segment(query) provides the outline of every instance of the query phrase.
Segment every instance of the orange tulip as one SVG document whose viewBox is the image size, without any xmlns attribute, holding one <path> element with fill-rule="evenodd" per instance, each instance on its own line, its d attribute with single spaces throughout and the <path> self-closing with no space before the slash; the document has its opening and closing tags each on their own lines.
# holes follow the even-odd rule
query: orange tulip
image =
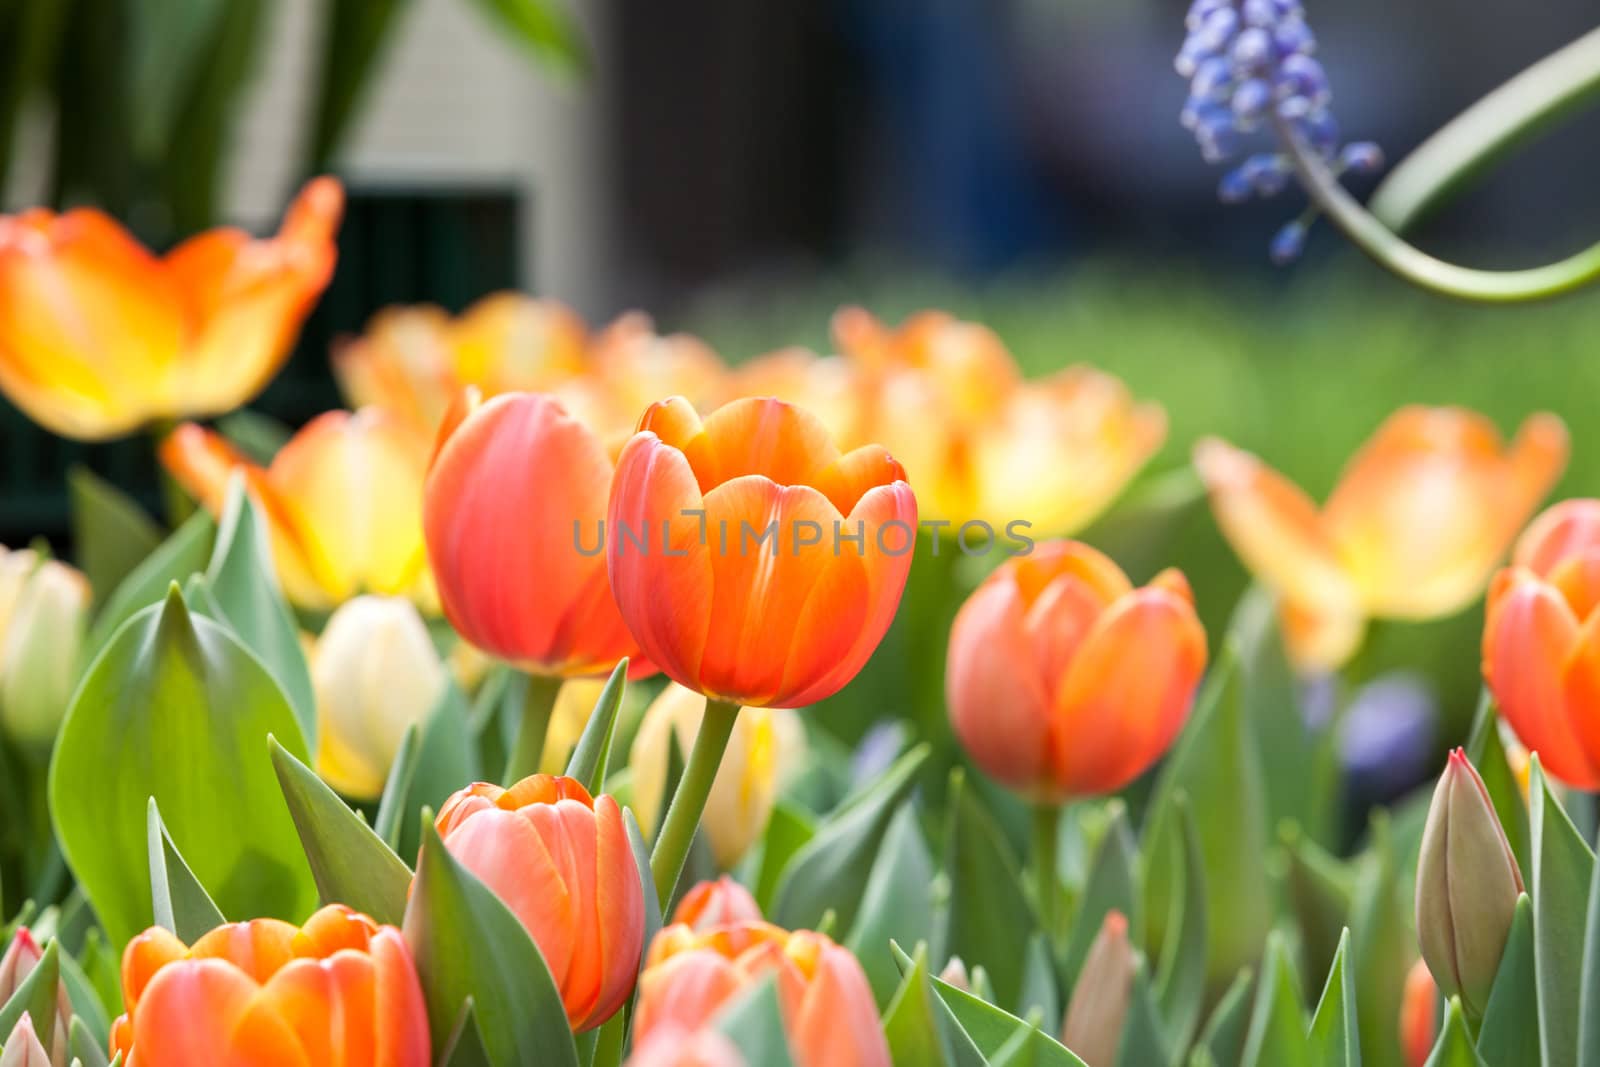
<svg viewBox="0 0 1600 1067">
<path fill-rule="evenodd" d="M 221 513 L 231 472 L 241 470 L 267 516 L 277 574 L 290 600 L 314 611 L 332 608 L 363 592 L 409 596 L 425 613 L 438 610 L 422 542 L 421 499 L 429 445 L 407 422 L 379 408 L 354 413 L 329 411 L 306 425 L 263 469 L 242 456 L 220 436 L 193 424 L 182 425 L 162 443 L 159 456 L 170 473 L 214 513 Z"/>
<path fill-rule="evenodd" d="M 821 357 L 806 348 L 790 347 L 759 356 L 741 364 L 731 371 L 727 391 L 730 398 L 771 396 L 811 412 L 824 422 L 833 441 L 845 448 L 868 442 L 866 436 L 869 431 L 869 377 L 853 362 L 838 356 Z"/>
<path fill-rule="evenodd" d="M 913 316 L 892 332 L 863 310 L 846 308 L 835 315 L 834 328 L 839 347 L 862 372 L 861 390 L 872 396 L 864 425 L 871 438 L 885 443 L 906 467 L 928 520 L 950 525 L 951 535 L 966 523 L 982 523 L 999 533 L 1018 523 L 1010 538 L 1060 536 L 1081 528 L 1100 515 L 1166 439 L 1166 417 L 1160 406 L 1136 403 L 1119 379 L 1080 364 L 1039 380 L 1025 382 L 1001 340 L 988 328 L 930 310 Z"/>
<path fill-rule="evenodd" d="M 423 511 L 425 536 L 445 613 L 466 641 L 534 673 L 572 677 L 609 671 L 624 655 L 631 658 L 630 674 L 637 677 L 652 670 L 625 625 L 613 598 L 600 545 L 614 466 L 599 437 L 548 395 L 514 392 L 480 403 L 474 394 L 447 416 L 426 484 Z"/>
<path fill-rule="evenodd" d="M 747 1062 L 738 1048 L 725 1036 L 709 1027 L 693 1031 L 676 1026 L 661 1026 L 652 1032 L 650 1039 L 639 1044 L 626 1062 L 628 1067 L 747 1067 Z"/>
<path fill-rule="evenodd" d="M 1392 414 L 1348 465 L 1327 503 L 1320 509 L 1298 487 L 1254 457 L 1213 438 L 1197 444 L 1194 462 L 1209 490 L 1217 522 L 1247 567 L 1280 596 L 1284 606 L 1285 633 L 1296 661 L 1309 669 L 1330 669 L 1341 665 L 1358 648 L 1367 618 L 1427 619 L 1457 612 L 1480 594 L 1494 565 L 1565 467 L 1569 443 L 1563 423 L 1551 414 L 1528 418 L 1508 449 L 1489 420 L 1461 409 L 1411 406 Z"/>
<path fill-rule="evenodd" d="M 1030 555 L 1014 557 L 992 574 L 962 606 L 951 629 L 945 689 L 954 731 L 977 765 L 998 781 L 1040 803 L 1115 791 L 1135 779 L 1169 748 L 1186 718 L 1207 658 L 1205 633 L 1194 613 L 1189 585 L 1178 571 L 1168 570 L 1137 590 L 1114 562 L 1084 544 L 1067 541 L 1041 544 Z"/>
<path fill-rule="evenodd" d="M 1419 958 L 1410 970 L 1405 981 L 1399 1015 L 1399 1034 L 1405 1067 L 1425 1067 L 1435 1043 L 1438 1029 L 1439 1003 L 1438 989 L 1425 962 Z"/>
<path fill-rule="evenodd" d="M 698 933 L 682 923 L 664 928 L 652 943 L 640 984 L 634 1024 L 636 1039 L 647 1042 L 659 1031 L 675 1028 L 693 1032 L 709 1023 L 739 992 L 774 973 L 785 1029 L 797 1067 L 889 1067 L 890 1058 L 869 984 L 855 956 L 824 935 L 806 930 L 790 933 L 764 922 L 745 922 Z"/>
<path fill-rule="evenodd" d="M 455 319 L 435 306 L 391 307 L 374 316 L 363 335 L 338 347 L 333 356 L 334 372 L 351 407 L 381 406 L 397 413 L 431 436 L 452 401 L 465 386 L 476 386 L 486 397 L 517 390 L 548 390 L 583 370 L 588 328 L 571 309 L 555 301 L 545 301 L 514 293 L 499 293 L 483 298 Z"/>
<path fill-rule="evenodd" d="M 1496 575 L 1490 589 L 1483 647 L 1483 673 L 1502 715 L 1528 749 L 1538 753 L 1545 771 L 1566 783 L 1587 790 L 1600 790 L 1600 610 L 1600 499 L 1567 500 L 1547 510 L 1531 524 L 1516 545 L 1511 565 Z"/>
<path fill-rule="evenodd" d="M 759 906 L 748 889 L 727 874 L 716 879 L 699 883 L 684 894 L 673 915 L 673 922 L 684 924 L 699 932 L 726 925 L 761 920 L 762 916 Z"/>
<path fill-rule="evenodd" d="M 452 855 L 493 890 L 522 923 L 540 949 L 558 987 L 574 1030 L 583 1031 L 599 1026 L 621 1006 L 633 988 L 643 946 L 645 918 L 642 885 L 618 804 L 608 795 L 592 798 L 580 782 L 568 777 L 533 775 L 507 789 L 479 782 L 449 797 L 437 819 L 437 830 Z"/>
<path fill-rule="evenodd" d="M 112 1051 L 121 1052 L 128 1067 L 391 1067 L 427 1067 L 431 1058 L 429 1029 L 421 988 L 401 933 L 340 905 L 327 905 L 301 928 L 270 918 L 219 926 L 189 947 L 164 928 L 153 927 L 130 942 L 123 955 L 122 978 L 126 1012 L 112 1027 Z"/>
<path fill-rule="evenodd" d="M 638 311 L 624 314 L 594 337 L 588 352 L 588 362 L 584 373 L 553 389 L 566 407 L 596 430 L 613 454 L 631 434 L 642 413 L 653 402 L 667 396 L 682 395 L 699 407 L 721 403 L 727 388 L 727 368 L 715 351 L 699 339 L 687 334 L 658 335 L 649 316 Z"/>
<path fill-rule="evenodd" d="M 738 399 L 702 419 L 686 400 L 676 397 L 650 406 L 618 461 L 606 528 L 612 586 L 623 617 L 648 657 L 679 683 L 720 701 L 749 706 L 795 707 L 814 703 L 836 692 L 860 670 L 892 621 L 911 563 L 917 519 L 916 501 L 900 467 L 881 446 L 865 446 L 842 456 L 814 415 L 774 399 Z"/>
<path fill-rule="evenodd" d="M 336 256 L 334 238 L 344 202 L 341 186 L 329 177 L 310 182 L 289 209 L 277 237 L 258 241 L 233 228 L 213 229 L 187 240 L 163 257 L 154 256 L 104 213 L 83 207 L 58 215 L 42 209 L 0 218 L 0 389 L 32 419 L 55 433 L 88 441 L 118 436 L 154 420 L 221 414 L 246 403 L 264 387 L 286 359 L 303 321 L 330 279 Z"/>
</svg>

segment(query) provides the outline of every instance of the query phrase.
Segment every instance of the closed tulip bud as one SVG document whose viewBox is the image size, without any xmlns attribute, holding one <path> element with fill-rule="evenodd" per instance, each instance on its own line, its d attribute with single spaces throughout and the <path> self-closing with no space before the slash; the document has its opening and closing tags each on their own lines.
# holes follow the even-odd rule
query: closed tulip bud
<svg viewBox="0 0 1600 1067">
<path fill-rule="evenodd" d="M 1568 459 L 1568 436 L 1563 422 L 1552 414 L 1527 418 L 1509 447 L 1486 417 L 1460 409 L 1406 406 L 1389 417 L 1348 464 L 1330 498 L 1320 507 L 1295 484 L 1251 455 L 1213 438 L 1198 443 L 1193 462 L 1207 487 L 1220 528 L 1246 566 L 1281 597 L 1286 640 L 1297 663 L 1308 670 L 1327 670 L 1342 665 L 1359 647 L 1368 618 L 1429 619 L 1458 612 L 1481 593 L 1492 570 L 1524 522 L 1559 477 Z"/>
<path fill-rule="evenodd" d="M 716 1030 L 704 1027 L 698 1030 L 691 1030 L 675 1025 L 657 1027 L 646 1041 L 641 1042 L 626 1062 L 627 1067 L 747 1067 L 747 1061 L 736 1045 Z"/>
<path fill-rule="evenodd" d="M 222 514 L 230 481 L 236 471 L 242 472 L 266 519 L 277 576 L 286 596 L 295 604 L 314 611 L 328 610 L 363 592 L 411 598 L 427 614 L 439 610 L 423 544 L 421 516 L 422 487 L 429 456 L 429 439 L 394 413 L 375 407 L 357 412 L 333 411 L 320 415 L 298 431 L 264 469 L 240 453 L 221 436 L 192 423 L 181 425 L 160 445 L 160 460 L 171 475 L 215 514 Z"/>
<path fill-rule="evenodd" d="M 673 915 L 673 922 L 687 925 L 696 932 L 702 932 L 725 925 L 762 920 L 760 908 L 749 890 L 729 876 L 724 875 L 716 879 L 699 883 L 684 894 Z"/>
<path fill-rule="evenodd" d="M 646 1043 L 663 1031 L 699 1031 L 741 992 L 770 976 L 775 976 L 784 1027 L 796 1067 L 889 1067 L 891 1061 L 870 986 L 855 956 L 823 935 L 809 931 L 788 932 L 765 922 L 748 922 L 697 933 L 681 923 L 663 929 L 652 943 L 640 984 L 634 1024 L 636 1039 Z"/>
<path fill-rule="evenodd" d="M 772 398 L 736 400 L 702 419 L 685 399 L 677 397 L 651 405 L 619 457 L 608 513 L 609 572 L 619 611 L 648 657 L 677 683 L 735 706 L 802 707 L 831 696 L 857 674 L 883 637 L 899 603 L 915 548 L 916 501 L 898 463 L 877 445 L 841 454 L 816 416 Z"/>
<path fill-rule="evenodd" d="M 1524 891 L 1521 874 L 1483 782 L 1461 749 L 1454 750 L 1433 796 L 1422 839 L 1416 883 L 1416 923 L 1422 956 L 1444 996 L 1459 996 L 1465 1009 L 1475 1017 L 1482 1014 L 1509 935 L 1519 895 Z"/>
<path fill-rule="evenodd" d="M 314 646 L 310 666 L 319 719 L 317 770 L 338 791 L 357 800 L 373 800 L 382 793 L 390 768 L 409 727 L 422 723 L 437 701 L 448 673 L 419 614 L 408 600 L 365 595 L 347 602 L 334 612 Z"/>
<path fill-rule="evenodd" d="M 1537 517 L 1518 540 L 1510 566 L 1498 573 L 1490 587 L 1483 642 L 1483 674 L 1501 713 L 1525 748 L 1538 753 L 1545 771 L 1562 782 L 1587 791 L 1600 790 L 1600 609 L 1600 499 L 1577 499 L 1560 502 Z"/>
<path fill-rule="evenodd" d="M 609 795 L 592 798 L 580 782 L 570 777 L 532 775 L 507 789 L 479 782 L 449 797 L 436 819 L 439 835 L 452 855 L 496 893 L 527 929 L 549 965 L 574 1030 L 583 1031 L 599 1026 L 621 1006 L 633 987 L 643 946 L 645 920 L 643 890 L 619 806 Z"/>
<path fill-rule="evenodd" d="M 37 423 L 63 436 L 93 441 L 123 435 L 151 421 L 222 414 L 247 402 L 265 386 L 290 353 L 301 324 L 331 277 L 336 256 L 334 236 L 344 204 L 342 187 L 325 176 L 309 182 L 290 207 L 276 237 L 256 241 L 233 228 L 212 229 L 184 241 L 161 258 L 150 253 L 114 220 L 96 209 L 79 208 L 57 215 L 43 208 L 0 218 L 0 389 Z"/>
<path fill-rule="evenodd" d="M 129 942 L 121 962 L 125 1012 L 112 1026 L 112 1050 L 137 1067 L 195 1067 L 200 1064 L 338 1064 L 342 1067 L 427 1067 L 431 1062 L 430 1035 L 421 987 L 402 933 L 340 905 L 327 905 L 300 927 L 271 918 L 221 925 L 188 946 L 162 927 L 153 927 Z"/>
<path fill-rule="evenodd" d="M 19 927 L 0 961 L 0 1006 L 6 1004 L 43 958 L 43 951 L 27 927 Z M 73 1012 L 65 982 L 58 984 L 56 1011 L 54 1020 L 44 1020 L 38 1031 L 44 1035 L 42 1045 L 47 1046 L 49 1061 L 56 1067 L 66 1067 L 69 1033 Z"/>
<path fill-rule="evenodd" d="M 1206 661 L 1206 636 L 1195 614 L 1187 581 L 1175 570 L 1161 573 L 1146 587 L 1135 589 L 1114 562 L 1079 542 L 1053 542 L 1006 562 L 973 593 L 959 612 L 951 630 L 946 678 L 947 700 L 955 733 L 980 769 L 1033 801 L 1048 803 L 1118 790 L 1140 775 L 1166 751 L 1184 724 Z"/>
<path fill-rule="evenodd" d="M 62 1067 L 61 1063 L 53 1060 L 38 1038 L 29 1013 L 23 1012 L 6 1040 L 0 1053 L 0 1067 Z"/>
<path fill-rule="evenodd" d="M 947 963 L 945 967 L 939 974 L 939 978 L 947 984 L 964 991 L 971 992 L 971 979 L 967 968 L 960 956 L 953 956 Z"/>
<path fill-rule="evenodd" d="M 796 712 L 778 708 L 746 708 L 739 713 L 701 818 L 716 863 L 730 868 L 763 833 L 782 786 L 806 760 L 806 735 Z M 667 686 L 647 710 L 630 750 L 629 764 L 633 771 L 634 811 L 646 833 L 652 833 L 661 815 L 662 797 L 669 768 L 671 739 L 675 735 L 681 753 L 690 753 L 705 713 L 707 698 L 674 683 Z"/>
<path fill-rule="evenodd" d="M 475 394 L 466 395 L 446 416 L 423 496 L 425 538 L 445 613 L 461 636 L 489 654 L 541 675 L 572 677 L 605 673 L 626 655 L 634 678 L 651 671 L 624 624 L 607 579 L 605 556 L 598 542 L 607 537 L 604 520 L 614 464 L 600 437 L 549 395 L 511 392 L 479 403 Z"/>
<path fill-rule="evenodd" d="M 1437 987 L 1425 961 L 1419 959 L 1408 972 L 1403 991 L 1399 1019 L 1400 1041 L 1406 1067 L 1425 1067 L 1437 1038 L 1440 999 Z"/>
<path fill-rule="evenodd" d="M 11 741 L 35 749 L 48 749 L 65 714 L 77 680 L 78 664 L 90 601 L 90 585 L 81 573 L 61 562 L 41 559 L 31 550 L 8 551 L 0 547 L 0 724 Z"/>
<path fill-rule="evenodd" d="M 1111 911 L 1106 914 L 1100 931 L 1091 945 L 1073 990 L 1064 1021 L 1062 1043 L 1090 1067 L 1112 1067 L 1116 1064 L 1138 959 L 1127 935 L 1127 920 L 1120 912 Z"/>
</svg>

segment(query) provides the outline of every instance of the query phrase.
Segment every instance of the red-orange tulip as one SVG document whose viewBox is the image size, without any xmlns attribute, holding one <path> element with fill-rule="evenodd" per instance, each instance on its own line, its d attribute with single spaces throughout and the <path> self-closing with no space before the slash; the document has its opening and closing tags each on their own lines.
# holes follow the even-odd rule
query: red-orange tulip
<svg viewBox="0 0 1600 1067">
<path fill-rule="evenodd" d="M 363 592 L 408 596 L 426 613 L 438 612 L 422 542 L 421 497 L 429 441 L 401 418 L 381 408 L 356 412 L 330 411 L 306 424 L 263 469 L 242 455 L 219 435 L 194 424 L 182 424 L 161 444 L 160 458 L 172 476 L 216 514 L 222 510 L 231 473 L 241 470 L 266 514 L 278 576 L 289 599 L 314 611 L 332 608 Z"/>
<path fill-rule="evenodd" d="M 343 191 L 335 179 L 319 178 L 307 185 L 287 213 L 278 236 L 259 241 L 234 228 L 213 229 L 187 240 L 163 257 L 152 255 L 105 213 L 84 207 L 59 215 L 40 209 L 0 218 L 0 389 L 36 422 L 57 433 L 83 440 L 118 436 L 153 420 L 220 414 L 247 402 L 267 384 L 286 358 L 303 321 L 330 278 L 336 255 L 333 237 L 342 211 Z"/>
<path fill-rule="evenodd" d="M 673 915 L 673 922 L 687 925 L 698 932 L 729 924 L 763 920 L 760 908 L 750 891 L 730 876 L 724 875 L 716 879 L 699 883 L 684 894 Z"/>
<path fill-rule="evenodd" d="M 1406 1067 L 1425 1067 L 1435 1043 L 1438 1029 L 1439 1003 L 1439 991 L 1425 961 L 1419 959 L 1408 973 L 1404 986 L 1399 1016 L 1399 1033 L 1402 1051 Z"/>
<path fill-rule="evenodd" d="M 1168 570 L 1137 590 L 1113 561 L 1084 544 L 1066 541 L 1041 544 L 1029 555 L 1008 560 L 975 591 L 958 613 L 951 632 L 946 679 L 947 699 L 955 732 L 978 766 L 999 781 L 1038 802 L 1111 792 L 1131 782 L 1165 752 L 1183 726 L 1206 661 L 1206 638 L 1193 610 L 1190 589 L 1180 572 Z"/>
<path fill-rule="evenodd" d="M 746 922 L 699 933 L 682 924 L 666 927 L 654 939 L 642 977 L 634 1025 L 637 1040 L 647 1041 L 659 1030 L 678 1028 L 693 1032 L 708 1023 L 738 992 L 774 973 L 785 1029 L 797 1067 L 889 1067 L 890 1057 L 868 981 L 855 956 L 822 934 L 809 931 L 788 932 L 764 922 Z"/>
<path fill-rule="evenodd" d="M 738 399 L 702 419 L 687 401 L 676 397 L 650 406 L 619 458 L 606 529 L 612 585 L 621 614 L 648 657 L 675 680 L 714 699 L 746 706 L 802 707 L 830 696 L 856 675 L 881 639 L 897 608 L 911 561 L 917 521 L 916 501 L 899 465 L 880 446 L 865 446 L 842 456 L 814 415 L 774 399 Z"/>
<path fill-rule="evenodd" d="M 423 505 L 425 538 L 445 613 L 460 634 L 475 646 L 536 673 L 569 677 L 609 671 L 623 656 L 631 657 L 633 676 L 650 671 L 616 608 L 600 544 L 613 472 L 612 461 L 599 437 L 547 394 L 509 393 L 481 402 L 471 393 L 445 417 L 439 446 L 427 478 Z"/>
<path fill-rule="evenodd" d="M 122 977 L 126 1012 L 113 1026 L 112 1047 L 132 1067 L 428 1067 L 431 1055 L 426 1009 L 408 949 L 399 931 L 336 904 L 315 913 L 302 929 L 272 918 L 222 925 L 187 947 L 167 930 L 155 926 L 130 942 L 123 956 Z"/>
<path fill-rule="evenodd" d="M 643 947 L 645 917 L 642 885 L 618 804 L 607 794 L 592 799 L 580 782 L 568 777 L 533 775 L 507 789 L 481 782 L 453 794 L 439 814 L 436 827 L 450 853 L 494 891 L 520 920 L 541 951 L 558 986 L 573 1029 L 583 1031 L 600 1025 L 620 1007 L 633 987 Z"/>
<path fill-rule="evenodd" d="M 1581 789 L 1600 790 L 1600 609 L 1600 499 L 1565 500 L 1546 511 L 1529 526 L 1516 545 L 1511 565 L 1496 575 L 1490 590 L 1483 646 L 1483 671 L 1500 711 L 1527 748 L 1538 753 L 1547 773 Z"/>
</svg>

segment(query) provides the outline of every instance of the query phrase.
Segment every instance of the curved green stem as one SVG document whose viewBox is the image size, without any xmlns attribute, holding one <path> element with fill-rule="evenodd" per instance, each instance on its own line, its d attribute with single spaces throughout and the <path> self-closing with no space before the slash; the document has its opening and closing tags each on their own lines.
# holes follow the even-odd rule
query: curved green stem
<svg viewBox="0 0 1600 1067">
<path fill-rule="evenodd" d="M 1600 100 L 1600 31 L 1599 27 L 1544 58 L 1489 93 L 1438 130 L 1392 169 L 1370 199 L 1369 211 L 1393 230 L 1403 231 L 1464 187 L 1512 150 L 1587 103 Z"/>
<path fill-rule="evenodd" d="M 708 703 L 691 753 L 667 810 L 651 854 L 651 869 L 663 911 L 672 898 L 739 711 L 739 705 L 711 699 Z"/>
<path fill-rule="evenodd" d="M 1600 243 L 1557 263 L 1525 270 L 1495 271 L 1471 269 L 1437 259 L 1409 244 L 1363 207 L 1343 186 L 1319 154 L 1309 148 L 1287 122 L 1275 118 L 1275 127 L 1303 185 L 1316 206 L 1373 260 L 1409 282 L 1441 294 L 1478 302 L 1509 303 L 1543 299 L 1565 293 L 1600 278 Z"/>
<path fill-rule="evenodd" d="M 513 749 L 507 761 L 503 782 L 508 786 L 538 772 L 554 706 L 562 684 L 562 678 L 529 674 L 522 710 L 522 717 L 516 733 Z"/>
<path fill-rule="evenodd" d="M 1033 848 L 1032 852 L 1040 923 L 1050 943 L 1053 947 L 1059 931 L 1059 878 L 1057 873 L 1059 829 L 1062 808 L 1059 804 L 1041 803 L 1033 809 Z"/>
</svg>

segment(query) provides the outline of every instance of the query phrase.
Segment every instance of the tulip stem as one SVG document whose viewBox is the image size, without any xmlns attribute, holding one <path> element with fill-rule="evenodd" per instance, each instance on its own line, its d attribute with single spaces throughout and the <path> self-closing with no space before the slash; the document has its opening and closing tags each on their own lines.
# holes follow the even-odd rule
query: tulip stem
<svg viewBox="0 0 1600 1067">
<path fill-rule="evenodd" d="M 1058 934 L 1059 877 L 1057 872 L 1059 831 L 1062 806 L 1054 803 L 1042 803 L 1035 806 L 1033 816 L 1033 848 L 1037 901 L 1040 924 L 1053 948 Z"/>
<path fill-rule="evenodd" d="M 683 868 L 702 814 L 733 729 L 739 709 L 739 704 L 710 699 L 686 765 L 672 797 L 651 854 L 651 869 L 661 907 L 665 910 L 672 897 Z"/>
<path fill-rule="evenodd" d="M 504 782 L 508 786 L 538 772 L 555 703 L 562 684 L 562 678 L 529 674 L 522 709 L 522 716 L 504 774 Z"/>
</svg>

